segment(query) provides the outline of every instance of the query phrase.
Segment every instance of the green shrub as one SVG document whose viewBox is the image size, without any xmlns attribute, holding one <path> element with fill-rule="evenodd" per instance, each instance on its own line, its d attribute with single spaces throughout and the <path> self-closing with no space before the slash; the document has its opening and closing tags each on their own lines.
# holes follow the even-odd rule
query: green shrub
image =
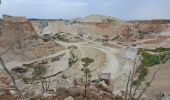
<svg viewBox="0 0 170 100">
<path fill-rule="evenodd" d="M 51 62 L 57 61 L 61 59 L 57 56 L 58 57 L 53 57 L 51 60 Z"/>
<path fill-rule="evenodd" d="M 68 49 L 77 49 L 77 46 L 73 45 L 69 46 L 68 45 Z"/>
<path fill-rule="evenodd" d="M 22 77 L 22 81 L 26 84 L 30 83 L 32 79 L 29 77 Z"/>
<path fill-rule="evenodd" d="M 138 54 L 141 54 L 143 58 L 142 61 L 141 65 L 137 68 L 136 73 L 138 75 L 137 79 L 133 81 L 133 85 L 141 85 L 141 82 L 145 81 L 145 78 L 148 73 L 148 67 L 150 67 L 161 63 L 165 63 L 170 57 L 170 48 L 158 48 L 153 50 L 149 49 L 140 49 L 138 50 Z M 153 52 L 153 54 L 148 53 L 150 52 Z"/>
<path fill-rule="evenodd" d="M 170 57 L 170 53 L 169 52 L 167 53 L 161 53 L 157 55 L 154 55 L 149 53 L 145 51 L 142 51 L 143 60 L 142 61 L 142 65 L 148 67 L 156 65 L 161 63 L 165 63 Z"/>
<path fill-rule="evenodd" d="M 154 55 L 150 54 L 147 52 L 143 51 L 142 54 L 143 58 L 142 63 L 143 66 L 149 67 L 154 65 L 159 64 L 159 56 Z"/>
<path fill-rule="evenodd" d="M 39 79 L 43 77 L 46 72 L 46 68 L 37 67 L 33 69 L 35 70 L 32 72 L 32 78 L 35 79 Z"/>
<path fill-rule="evenodd" d="M 71 57 L 69 59 L 69 64 L 70 68 L 74 63 L 76 63 L 78 59 L 71 50 L 70 53 Z"/>
</svg>

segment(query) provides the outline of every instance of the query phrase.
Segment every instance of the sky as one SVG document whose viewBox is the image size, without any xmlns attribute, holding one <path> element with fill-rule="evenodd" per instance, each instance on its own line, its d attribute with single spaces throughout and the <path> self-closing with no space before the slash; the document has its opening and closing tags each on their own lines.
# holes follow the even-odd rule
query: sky
<svg viewBox="0 0 170 100">
<path fill-rule="evenodd" d="M 96 14 L 112 16 L 120 19 L 127 20 L 140 20 L 161 19 L 170 19 L 170 0 L 2 0 L 2 4 L 0 6 L 0 17 L 4 14 L 16 16 L 26 16 L 27 18 L 31 18 L 52 19 L 61 19 L 59 18 L 66 19 L 70 19 L 78 17 L 83 17 Z"/>
</svg>

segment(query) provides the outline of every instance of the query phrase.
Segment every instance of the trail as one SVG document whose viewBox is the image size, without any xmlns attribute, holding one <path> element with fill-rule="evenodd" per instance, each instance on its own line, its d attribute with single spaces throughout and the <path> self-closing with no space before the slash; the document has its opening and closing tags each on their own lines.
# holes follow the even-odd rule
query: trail
<svg viewBox="0 0 170 100">
<path fill-rule="evenodd" d="M 15 67 L 18 66 L 22 66 L 24 64 L 29 64 L 37 61 L 41 61 L 45 59 L 52 58 L 50 57 L 55 57 L 62 54 L 67 52 L 67 50 L 62 50 L 56 53 L 42 58 L 38 59 L 25 62 L 14 61 L 8 62 L 5 63 L 9 70 L 10 70 Z M 1 68 L 1 64 L 0 66 Z"/>
<path fill-rule="evenodd" d="M 155 39 L 147 39 L 135 42 L 124 44 L 125 45 L 129 45 L 141 43 L 150 41 L 155 40 L 157 40 L 157 38 L 153 38 Z"/>
<path fill-rule="evenodd" d="M 105 68 L 99 73 L 111 73 L 111 78 L 114 79 L 116 78 L 116 74 L 118 73 L 119 67 L 118 61 L 115 55 L 113 54 L 119 50 L 116 50 L 116 49 L 109 47 L 105 46 L 99 43 L 95 42 L 91 40 L 89 40 L 85 38 L 83 38 L 84 40 L 92 44 L 88 44 L 84 45 L 79 44 L 79 46 L 90 47 L 90 48 L 94 48 L 103 52 L 106 54 L 106 64 Z"/>
<path fill-rule="evenodd" d="M 112 80 L 113 79 L 114 79 L 117 72 L 119 68 L 119 66 L 118 61 L 116 57 L 113 53 L 115 53 L 115 51 L 107 49 L 104 47 L 97 47 L 93 45 L 89 46 L 91 45 L 87 46 L 83 45 L 83 47 L 88 47 L 96 49 L 101 51 L 105 53 L 106 55 L 106 64 L 105 68 L 100 72 L 103 73 L 111 73 Z"/>
<path fill-rule="evenodd" d="M 71 45 L 74 45 L 78 47 L 82 55 L 83 58 L 85 54 L 82 48 L 83 47 L 88 47 L 96 49 L 101 51 L 105 53 L 106 55 L 106 63 L 105 68 L 100 72 L 103 73 L 111 73 L 111 78 L 113 79 L 115 78 L 117 73 L 118 73 L 119 67 L 118 61 L 115 55 L 113 54 L 119 50 L 116 50 L 116 49 L 109 47 L 107 47 L 99 43 L 83 38 L 86 42 L 72 43 L 68 43 L 57 40 L 54 42 L 58 43 L 63 46 L 67 46 L 67 47 Z M 89 44 L 90 43 L 92 44 Z"/>
</svg>

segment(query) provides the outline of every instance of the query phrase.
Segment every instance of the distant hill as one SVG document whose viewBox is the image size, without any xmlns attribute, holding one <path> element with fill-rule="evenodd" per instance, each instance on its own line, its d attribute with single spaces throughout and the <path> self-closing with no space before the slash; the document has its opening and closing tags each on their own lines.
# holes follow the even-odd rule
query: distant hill
<svg viewBox="0 0 170 100">
<path fill-rule="evenodd" d="M 114 17 L 102 15 L 89 15 L 91 16 L 87 16 L 83 18 L 80 17 L 72 19 L 73 21 L 82 22 L 118 22 L 122 21 Z"/>
</svg>

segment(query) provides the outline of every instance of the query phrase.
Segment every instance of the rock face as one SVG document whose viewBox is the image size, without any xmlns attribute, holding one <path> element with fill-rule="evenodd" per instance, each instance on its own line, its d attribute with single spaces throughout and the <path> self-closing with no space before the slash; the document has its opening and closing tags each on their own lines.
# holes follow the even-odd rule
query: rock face
<svg viewBox="0 0 170 100">
<path fill-rule="evenodd" d="M 75 99 L 71 96 L 68 97 L 63 100 L 73 100 Z"/>
<path fill-rule="evenodd" d="M 113 32 L 113 26 L 115 25 L 108 23 L 100 23 L 84 22 L 78 22 L 72 23 L 74 22 L 59 21 L 61 20 L 49 21 L 45 20 L 43 21 L 41 20 L 37 21 L 39 20 L 34 21 L 36 20 L 31 20 L 31 22 L 35 28 L 35 29 L 38 35 L 39 34 L 43 34 L 58 33 L 62 32 L 69 33 L 87 33 L 91 35 L 96 35 L 100 36 L 105 35 L 113 36 L 116 34 L 114 33 Z"/>
<path fill-rule="evenodd" d="M 25 19 L 27 18 L 22 16 L 17 16 L 13 17 L 15 16 L 3 15 L 3 21 L 10 22 L 15 22 L 13 23 L 21 22 L 25 22 L 29 20 Z"/>
<path fill-rule="evenodd" d="M 153 38 L 160 33 L 165 34 L 161 32 L 166 32 L 166 36 L 168 33 L 169 35 L 169 27 L 168 29 L 170 21 L 159 20 L 151 21 L 153 20 L 143 21 L 130 21 L 124 22 L 126 21 L 121 21 L 115 18 L 107 16 L 91 15 L 93 16 L 88 16 L 84 18 L 80 18 L 74 19 L 70 21 L 62 20 L 30 20 L 38 35 L 39 34 L 54 34 L 61 33 L 61 32 L 74 34 L 77 33 L 85 33 L 89 35 L 89 36 L 100 37 L 100 38 L 106 36 L 110 38 L 113 38 L 117 36 L 123 40 L 121 41 L 126 41 L 133 42 L 138 40 L 147 39 L 151 39 Z M 160 40 L 161 41 L 162 40 L 162 36 Z M 153 42 L 154 44 L 154 41 L 151 41 L 151 43 Z"/>
<path fill-rule="evenodd" d="M 117 19 L 109 16 L 95 15 L 91 15 L 93 16 L 88 16 L 84 18 L 79 18 L 79 21 L 57 20 L 38 20 L 32 19 L 28 20 L 24 17 L 19 17 L 3 16 L 4 19 L 0 21 L 0 47 L 2 51 L 9 47 L 11 44 L 15 45 L 11 54 L 9 55 L 20 55 L 20 59 L 35 59 L 48 55 L 52 52 L 53 53 L 61 49 L 61 46 L 57 45 L 51 41 L 47 42 L 45 42 L 37 36 L 44 34 L 57 34 L 62 32 L 67 33 L 76 34 L 81 33 L 85 33 L 90 36 L 102 38 L 100 37 L 108 37 L 111 39 L 117 36 L 119 40 L 117 41 L 129 42 L 133 42 L 139 40 L 146 39 L 159 38 L 157 42 L 162 42 L 163 41 L 167 38 L 166 36 L 162 37 L 156 37 L 155 33 L 156 34 L 158 34 L 165 31 L 165 32 L 169 32 L 169 25 L 169 21 L 132 21 L 124 23 L 120 22 L 121 21 Z M 148 41 L 145 43 L 154 43 L 157 41 L 151 40 L 153 41 Z"/>
<path fill-rule="evenodd" d="M 14 43 L 17 45 L 21 44 L 26 38 L 31 37 L 36 35 L 36 33 L 30 22 L 19 23 L 7 22 L 2 22 L 4 23 L 0 24 L 0 31 L 1 29 L 0 38 L 0 44 L 1 48 L 3 46 L 9 46 L 9 44 Z"/>
<path fill-rule="evenodd" d="M 40 38 L 39 38 L 30 21 L 22 22 L 5 21 L 1 21 L 0 24 L 0 52 L 2 52 L 4 51 L 12 45 L 12 47 L 10 51 L 5 55 L 9 57 L 4 58 L 5 60 L 10 61 L 11 59 L 20 60 L 27 60 L 36 59 L 41 57 L 46 56 L 57 51 L 61 49 L 61 46 L 56 44 L 55 43 L 51 41 L 45 42 Z M 11 20 L 15 20 L 15 18 L 11 17 Z M 6 59 L 7 58 L 9 59 Z"/>
</svg>

